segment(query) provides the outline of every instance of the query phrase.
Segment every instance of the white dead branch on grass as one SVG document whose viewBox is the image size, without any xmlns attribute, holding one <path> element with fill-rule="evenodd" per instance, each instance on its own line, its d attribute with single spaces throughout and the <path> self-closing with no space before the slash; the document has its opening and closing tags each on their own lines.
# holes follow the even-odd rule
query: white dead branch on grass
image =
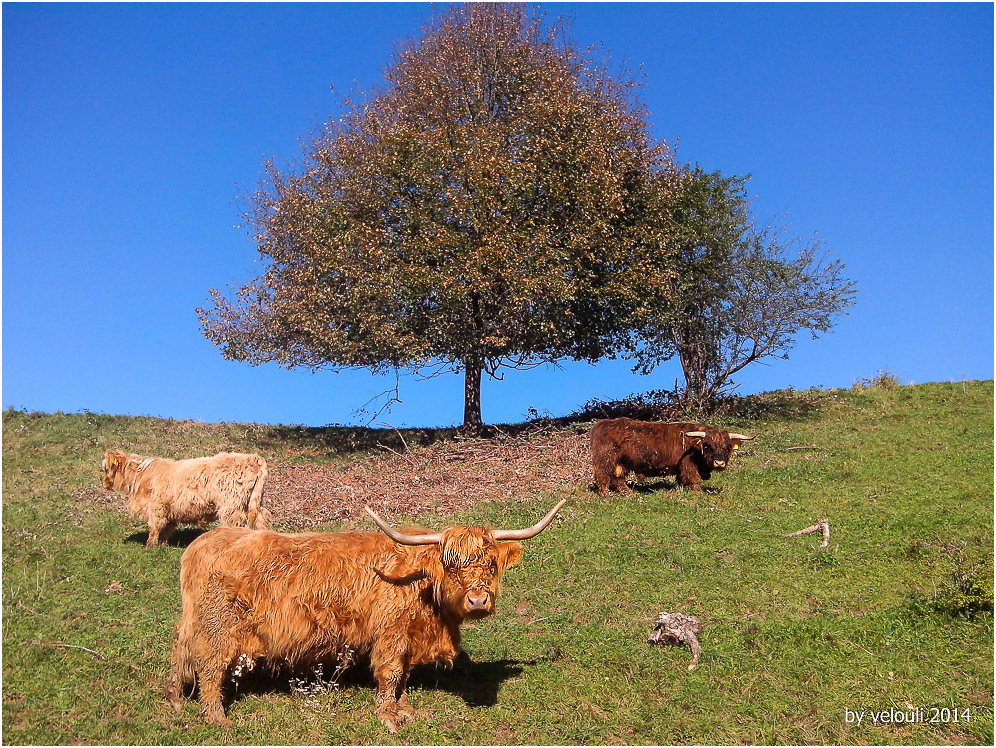
<svg viewBox="0 0 996 748">
<path fill-rule="evenodd" d="M 820 518 L 815 525 L 787 534 L 781 536 L 787 538 L 813 533 L 817 531 L 821 531 L 823 536 L 820 544 L 820 548 L 824 548 L 828 547 L 830 540 L 830 525 L 827 518 Z"/>
</svg>

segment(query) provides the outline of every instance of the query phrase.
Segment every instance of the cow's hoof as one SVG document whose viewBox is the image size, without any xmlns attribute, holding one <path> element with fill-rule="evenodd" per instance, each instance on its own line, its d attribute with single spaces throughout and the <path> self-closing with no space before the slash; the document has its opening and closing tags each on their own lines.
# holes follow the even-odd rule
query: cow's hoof
<svg viewBox="0 0 996 748">
<path fill-rule="evenodd" d="M 404 701 L 399 700 L 397 711 L 398 716 L 407 721 L 413 718 L 415 714 L 415 710 L 407 700 L 406 698 Z"/>
<path fill-rule="evenodd" d="M 225 717 L 223 713 L 219 714 L 216 712 L 207 712 L 204 716 L 205 721 L 207 724 L 224 727 L 229 727 L 233 726 L 233 722 L 229 718 Z"/>
<path fill-rule="evenodd" d="M 410 719 L 412 715 L 403 710 L 393 707 L 378 711 L 377 716 L 380 721 L 386 726 L 390 734 L 394 734 L 398 732 L 405 723 Z"/>
</svg>

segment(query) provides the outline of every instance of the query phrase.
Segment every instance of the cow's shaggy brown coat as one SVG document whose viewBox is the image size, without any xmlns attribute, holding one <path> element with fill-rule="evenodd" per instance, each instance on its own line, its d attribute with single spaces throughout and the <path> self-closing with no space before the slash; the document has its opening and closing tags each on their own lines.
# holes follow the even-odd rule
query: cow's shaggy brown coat
<svg viewBox="0 0 996 748">
<path fill-rule="evenodd" d="M 724 470 L 734 450 L 751 437 L 694 423 L 666 423 L 639 421 L 626 418 L 600 420 L 593 425 L 590 433 L 591 451 L 596 486 L 600 495 L 607 496 L 610 488 L 623 492 L 629 491 L 625 481 L 627 475 L 632 472 L 640 476 L 657 477 L 667 475 L 675 475 L 679 484 L 701 492 L 701 481 L 709 478 L 714 470 Z"/>
<path fill-rule="evenodd" d="M 267 469 L 266 460 L 255 454 L 221 453 L 212 457 L 178 460 L 143 456 L 117 451 L 105 452 L 102 463 L 104 488 L 116 491 L 128 497 L 130 515 L 148 522 L 149 528 L 148 547 L 166 543 L 178 524 L 193 523 L 201 525 L 217 520 L 222 526 L 240 526 L 258 529 L 270 529 L 272 516 L 261 504 Z"/>
<path fill-rule="evenodd" d="M 199 537 L 185 550 L 181 565 L 182 616 L 175 629 L 167 698 L 179 711 L 186 688 L 196 682 L 205 719 L 211 724 L 231 724 L 223 712 L 222 684 L 236 662 L 265 660 L 270 664 L 310 665 L 336 659 L 347 651 L 359 658 L 367 654 L 379 688 L 376 696 L 377 716 L 393 733 L 414 714 L 404 689 L 413 665 L 432 663 L 451 664 L 460 649 L 460 623 L 466 618 L 479 618 L 493 613 L 503 571 L 522 557 L 523 545 L 513 540 L 497 541 L 494 534 L 510 533 L 478 527 L 448 527 L 430 544 L 406 545 L 378 533 L 313 533 L 287 534 L 218 528 Z M 543 521 L 549 523 L 559 505 Z"/>
</svg>

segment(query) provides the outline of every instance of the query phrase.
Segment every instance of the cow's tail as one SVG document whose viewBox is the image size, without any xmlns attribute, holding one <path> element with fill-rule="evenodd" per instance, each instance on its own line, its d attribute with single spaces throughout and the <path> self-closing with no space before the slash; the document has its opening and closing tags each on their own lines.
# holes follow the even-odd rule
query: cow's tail
<svg viewBox="0 0 996 748">
<path fill-rule="evenodd" d="M 195 603 L 190 568 L 191 561 L 185 553 L 181 563 L 181 592 L 183 599 L 183 611 L 180 619 L 174 628 L 171 652 L 171 666 L 166 688 L 166 698 L 177 711 L 181 710 L 187 687 L 195 684 L 196 671 L 193 654 L 193 630 L 196 624 L 193 609 Z"/>
<path fill-rule="evenodd" d="M 190 640 L 189 625 L 184 617 L 176 625 L 174 630 L 171 657 L 171 669 L 166 688 L 166 698 L 177 711 L 181 710 L 187 687 L 195 684 L 195 670 Z"/>
<path fill-rule="evenodd" d="M 247 511 L 248 517 L 247 526 L 252 529 L 271 529 L 272 516 L 270 512 L 262 506 L 262 496 L 267 475 L 267 463 L 262 457 L 257 457 L 258 467 L 256 479 L 250 495 Z"/>
</svg>

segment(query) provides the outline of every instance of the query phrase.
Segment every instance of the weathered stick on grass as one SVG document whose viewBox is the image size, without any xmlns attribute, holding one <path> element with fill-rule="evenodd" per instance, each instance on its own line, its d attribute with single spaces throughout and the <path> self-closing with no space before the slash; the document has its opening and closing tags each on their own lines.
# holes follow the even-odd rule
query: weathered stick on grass
<svg viewBox="0 0 996 748">
<path fill-rule="evenodd" d="M 820 518 L 815 525 L 787 534 L 781 536 L 787 538 L 813 533 L 817 531 L 821 531 L 823 537 L 820 544 L 821 549 L 828 547 L 830 540 L 830 525 L 827 518 Z"/>
<path fill-rule="evenodd" d="M 81 646 L 68 644 L 61 642 L 55 642 L 35 641 L 34 644 L 59 648 L 66 648 L 80 650 L 88 653 L 103 661 L 104 657 L 97 651 Z"/>
</svg>

